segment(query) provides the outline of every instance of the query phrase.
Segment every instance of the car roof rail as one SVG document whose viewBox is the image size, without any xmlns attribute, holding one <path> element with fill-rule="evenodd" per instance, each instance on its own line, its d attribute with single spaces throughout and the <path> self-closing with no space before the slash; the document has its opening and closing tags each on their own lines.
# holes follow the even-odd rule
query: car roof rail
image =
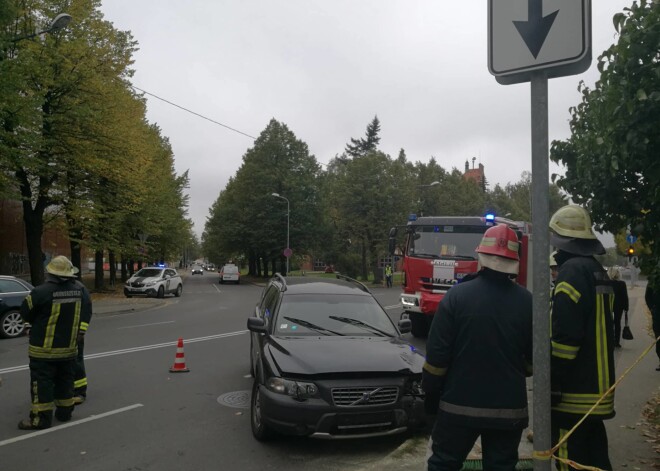
<svg viewBox="0 0 660 471">
<path fill-rule="evenodd" d="M 273 275 L 273 278 L 277 278 L 282 284 L 282 287 L 281 291 L 286 291 L 287 287 L 287 283 L 285 278 L 278 272 Z"/>
<path fill-rule="evenodd" d="M 351 282 L 358 285 L 360 289 L 368 293 L 370 293 L 368 287 L 361 282 L 355 279 L 339 273 L 337 271 L 336 276 L 336 278 L 339 279 L 346 281 Z"/>
</svg>

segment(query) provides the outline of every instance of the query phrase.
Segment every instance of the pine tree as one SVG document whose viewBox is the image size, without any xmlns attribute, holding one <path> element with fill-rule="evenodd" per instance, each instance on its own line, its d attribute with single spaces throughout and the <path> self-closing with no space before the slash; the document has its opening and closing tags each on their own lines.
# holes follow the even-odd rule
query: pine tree
<svg viewBox="0 0 660 471">
<path fill-rule="evenodd" d="M 368 124 L 366 131 L 366 139 L 364 138 L 357 139 L 351 138 L 351 143 L 346 145 L 345 152 L 352 157 L 361 157 L 371 152 L 376 150 L 380 141 L 380 123 L 377 116 Z"/>
</svg>

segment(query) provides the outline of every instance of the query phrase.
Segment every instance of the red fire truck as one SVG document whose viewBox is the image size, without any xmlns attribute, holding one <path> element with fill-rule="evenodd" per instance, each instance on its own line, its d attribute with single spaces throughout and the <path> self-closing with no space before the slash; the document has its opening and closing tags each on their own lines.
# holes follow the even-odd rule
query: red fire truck
<svg viewBox="0 0 660 471">
<path fill-rule="evenodd" d="M 403 257 L 403 289 L 401 300 L 405 315 L 409 317 L 412 323 L 412 334 L 416 337 L 426 337 L 439 302 L 450 288 L 461 281 L 468 274 L 477 272 L 478 266 L 476 249 L 485 231 L 495 224 L 506 224 L 516 232 L 520 241 L 520 271 L 517 282 L 531 290 L 531 273 L 528 269 L 531 265 L 531 224 L 488 215 L 481 217 L 417 217 L 412 213 L 405 228 L 405 239 L 402 246 L 397 247 L 397 227 L 391 228 L 389 236 L 389 248 L 392 255 L 399 255 Z"/>
</svg>

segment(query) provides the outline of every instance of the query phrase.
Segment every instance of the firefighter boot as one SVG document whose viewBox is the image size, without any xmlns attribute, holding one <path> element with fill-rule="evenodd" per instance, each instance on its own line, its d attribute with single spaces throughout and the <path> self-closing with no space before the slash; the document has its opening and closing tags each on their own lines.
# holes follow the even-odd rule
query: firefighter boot
<svg viewBox="0 0 660 471">
<path fill-rule="evenodd" d="M 64 407 L 60 406 L 56 408 L 55 414 L 55 418 L 61 422 L 67 422 L 71 420 L 72 414 L 74 407 L 75 406 Z"/>
<path fill-rule="evenodd" d="M 50 428 L 52 423 L 53 411 L 51 410 L 49 411 L 45 411 L 35 414 L 31 412 L 29 419 L 24 419 L 18 423 L 18 428 L 22 430 L 38 430 Z"/>
</svg>

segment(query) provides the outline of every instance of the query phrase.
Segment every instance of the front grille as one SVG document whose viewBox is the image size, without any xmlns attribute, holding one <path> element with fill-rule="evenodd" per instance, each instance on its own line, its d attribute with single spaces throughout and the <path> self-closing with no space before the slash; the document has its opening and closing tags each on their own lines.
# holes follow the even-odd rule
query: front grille
<svg viewBox="0 0 660 471">
<path fill-rule="evenodd" d="M 133 283 L 129 283 L 128 282 L 129 286 L 138 288 L 143 287 L 144 287 L 144 284 L 140 282 L 131 282 Z"/>
<path fill-rule="evenodd" d="M 456 283 L 452 280 L 433 279 L 421 277 L 420 280 L 420 284 L 423 289 L 436 293 L 441 292 L 446 292 Z"/>
<path fill-rule="evenodd" d="M 367 406 L 371 405 L 375 406 L 388 405 L 396 403 L 398 398 L 398 388 L 394 386 L 388 386 L 386 387 L 366 387 L 344 388 L 332 388 L 332 395 L 333 401 L 336 406 Z"/>
</svg>

